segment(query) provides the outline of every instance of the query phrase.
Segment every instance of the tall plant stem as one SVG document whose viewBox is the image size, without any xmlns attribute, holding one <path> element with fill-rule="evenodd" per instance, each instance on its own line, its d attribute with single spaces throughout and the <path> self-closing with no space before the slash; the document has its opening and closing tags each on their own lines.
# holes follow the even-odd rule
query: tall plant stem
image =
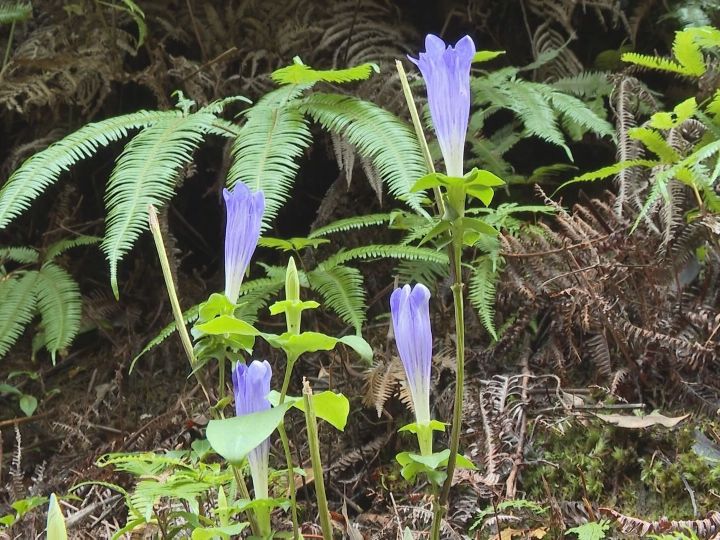
<svg viewBox="0 0 720 540">
<path fill-rule="evenodd" d="M 294 468 L 292 460 L 292 456 L 289 443 L 289 439 L 286 432 L 283 420 L 278 427 L 278 431 L 280 436 L 286 461 L 288 488 L 290 492 L 291 508 L 291 514 L 293 526 L 293 536 L 294 540 L 300 539 L 299 528 L 299 523 L 297 513 L 297 499 L 295 483 Z M 283 404 L 286 397 L 291 375 L 296 359 L 288 356 L 281 393 L 279 400 L 279 404 Z"/>
<path fill-rule="evenodd" d="M 324 540 L 332 540 L 332 529 L 328 507 L 324 483 L 324 474 L 320 455 L 318 431 L 317 430 L 317 422 L 312 402 L 312 390 L 307 380 L 303 380 L 303 395 L 305 410 L 307 432 L 317 500 L 319 516 Z"/>
<path fill-rule="evenodd" d="M 2 68 L 0 68 L 0 74 L 3 73 L 7 64 L 12 46 L 14 33 L 16 23 L 17 22 L 13 21 L 10 28 L 8 40 L 5 52 L 3 61 Z"/>
<path fill-rule="evenodd" d="M 231 465 L 235 478 L 238 489 L 242 497 L 246 500 L 251 500 L 249 492 L 242 473 L 235 465 Z M 254 536 L 260 536 L 259 528 L 254 513 L 249 510 L 246 513 L 251 526 Z"/>
<path fill-rule="evenodd" d="M 185 353 L 192 368 L 194 368 L 196 361 L 191 340 L 185 324 L 177 293 L 164 244 L 156 210 L 153 205 L 149 205 L 148 210 L 149 226 L 153 236 L 167 290 L 171 305 L 172 311 Z M 196 371 L 195 375 L 209 403 L 211 402 L 204 379 L 200 373 Z"/>
</svg>

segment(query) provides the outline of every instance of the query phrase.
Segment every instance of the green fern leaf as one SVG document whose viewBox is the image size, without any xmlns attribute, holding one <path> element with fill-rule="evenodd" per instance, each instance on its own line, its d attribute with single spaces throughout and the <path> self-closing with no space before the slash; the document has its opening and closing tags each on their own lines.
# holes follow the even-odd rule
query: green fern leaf
<svg viewBox="0 0 720 540">
<path fill-rule="evenodd" d="M 187 116 L 177 116 L 163 120 L 144 130 L 127 144 L 119 158 L 109 180 L 105 197 L 107 210 L 106 233 L 102 246 L 110 265 L 111 284 L 115 297 L 120 297 L 117 282 L 117 266 L 120 259 L 129 251 L 141 232 L 148 228 L 148 205 L 160 206 L 173 196 L 178 169 L 189 163 L 195 150 L 215 118 L 212 114 L 201 112 Z"/>
<path fill-rule="evenodd" d="M 412 193 L 411 189 L 415 182 L 427 172 L 414 132 L 402 121 L 391 113 L 372 103 L 348 96 L 322 93 L 313 93 L 305 98 L 301 106 L 302 110 L 325 128 L 346 138 L 358 151 L 362 156 L 370 159 L 377 169 L 380 176 L 387 184 L 390 192 L 399 199 L 404 201 L 416 211 L 424 213 L 421 204 L 423 195 L 419 193 Z"/>
<path fill-rule="evenodd" d="M 570 77 L 565 77 L 554 81 L 550 84 L 555 90 L 578 97 L 587 98 L 594 98 L 599 95 L 609 95 L 613 87 L 606 72 L 597 72 L 585 71 L 577 75 Z"/>
<path fill-rule="evenodd" d="M 687 75 L 685 68 L 681 65 L 673 60 L 665 58 L 657 57 L 635 53 L 623 53 L 621 57 L 622 61 L 630 63 L 647 68 L 676 73 L 683 75 Z"/>
<path fill-rule="evenodd" d="M 175 321 L 173 321 L 162 329 L 132 360 L 129 370 L 131 374 L 136 363 L 142 356 L 162 343 L 171 335 L 176 331 L 177 327 Z M 198 313 L 199 305 L 195 305 L 188 309 L 182 314 L 183 320 L 187 325 L 198 319 Z"/>
<path fill-rule="evenodd" d="M 665 138 L 658 131 L 643 127 L 636 127 L 628 130 L 628 136 L 633 139 L 641 141 L 648 149 L 659 157 L 664 163 L 673 163 L 680 159 L 679 155 L 667 142 Z"/>
<path fill-rule="evenodd" d="M 705 73 L 706 69 L 704 58 L 699 46 L 696 42 L 694 32 L 681 31 L 676 33 L 673 45 L 673 53 L 687 75 L 701 76 Z"/>
<path fill-rule="evenodd" d="M 358 269 L 345 266 L 331 266 L 326 268 L 322 263 L 307 275 L 311 288 L 320 294 L 324 301 L 323 306 L 332 310 L 347 324 L 353 327 L 356 334 L 360 336 L 362 324 L 364 323 L 366 310 L 363 277 Z"/>
<path fill-rule="evenodd" d="M 368 79 L 373 72 L 378 73 L 380 68 L 375 64 L 371 63 L 366 63 L 346 69 L 324 70 L 316 70 L 302 63 L 298 57 L 295 57 L 292 65 L 278 69 L 271 74 L 271 78 L 278 84 L 313 84 L 318 82 L 343 83 Z"/>
<path fill-rule="evenodd" d="M 352 217 L 335 221 L 325 226 L 317 228 L 308 235 L 308 238 L 314 238 L 323 237 L 334 233 L 374 226 L 381 225 L 392 220 L 393 214 L 387 213 L 382 214 L 371 214 Z"/>
<path fill-rule="evenodd" d="M 21 22 L 29 19 L 32 15 L 32 4 L 25 2 L 2 2 L 0 5 L 0 25 Z"/>
<path fill-rule="evenodd" d="M 139 112 L 112 118 L 99 122 L 89 124 L 51 145 L 46 149 L 34 155 L 23 163 L 10 177 L 0 191 L 0 229 L 4 228 L 16 217 L 29 207 L 30 203 L 58 179 L 61 173 L 80 160 L 94 154 L 100 148 L 125 137 L 130 130 L 142 128 L 178 115 L 177 111 L 141 111 Z"/>
<path fill-rule="evenodd" d="M 31 264 L 37 262 L 39 257 L 37 250 L 29 247 L 2 247 L 0 250 L 0 264 L 1 264 L 8 260 L 21 264 Z"/>
<path fill-rule="evenodd" d="M 72 342 L 80 327 L 82 301 L 79 288 L 75 280 L 62 268 L 53 263 L 46 263 L 38 273 L 36 286 L 37 306 L 41 316 L 41 323 L 45 334 L 44 343 L 54 360 L 57 351 L 66 349 Z"/>
<path fill-rule="evenodd" d="M 35 286 L 39 273 L 35 271 L 30 271 L 17 278 L 10 276 L 0 282 L 0 357 L 4 356 L 21 335 L 25 327 L 32 320 L 35 304 Z"/>
<path fill-rule="evenodd" d="M 720 90 L 717 90 L 714 95 L 711 101 L 707 107 L 707 113 L 713 116 L 717 123 L 720 119 Z"/>
<path fill-rule="evenodd" d="M 555 193 L 574 183 L 601 180 L 609 177 L 614 176 L 623 170 L 636 166 L 651 167 L 658 165 L 659 162 L 650 160 L 639 159 L 624 161 L 593 171 L 578 176 L 564 183 L 557 188 Z"/>
<path fill-rule="evenodd" d="M 469 281 L 469 293 L 468 297 L 471 304 L 478 312 L 482 324 L 495 341 L 498 338 L 494 320 L 495 314 L 496 286 L 499 277 L 499 273 L 491 257 L 487 256 L 479 258 L 473 268 L 473 272 Z"/>
<path fill-rule="evenodd" d="M 291 102 L 306 88 L 301 85 L 292 85 L 283 87 L 268 94 L 247 112 L 247 121 L 242 128 L 232 147 L 233 161 L 228 174 L 228 185 L 232 186 L 238 181 L 244 182 L 254 191 L 262 190 L 265 196 L 266 206 L 263 222 L 267 225 L 275 216 L 288 197 L 298 169 L 297 159 L 309 144 L 311 139 L 306 119 Z"/>
<path fill-rule="evenodd" d="M 421 260 L 401 260 L 396 268 L 396 274 L 400 283 L 406 283 L 417 282 L 426 284 L 435 283 L 449 276 L 449 269 L 448 265 L 434 262 L 429 262 Z"/>
<path fill-rule="evenodd" d="M 326 269 L 335 266 L 340 266 L 352 260 L 364 260 L 385 258 L 389 258 L 403 260 L 422 260 L 428 262 L 433 262 L 448 265 L 448 260 L 447 255 L 428 248 L 400 245 L 370 245 L 341 251 L 326 260 L 324 264 Z"/>
<path fill-rule="evenodd" d="M 80 235 L 80 236 L 73 238 L 63 239 L 49 246 L 46 250 L 43 256 L 43 260 L 50 261 L 61 254 L 70 249 L 77 247 L 97 244 L 102 241 L 102 238 L 91 236 Z"/>
<path fill-rule="evenodd" d="M 614 135 L 614 128 L 608 121 L 599 116 L 582 101 L 575 97 L 559 92 L 551 92 L 550 99 L 553 108 L 562 113 L 565 117 L 585 130 L 595 133 L 599 135 L 613 137 Z"/>
<path fill-rule="evenodd" d="M 283 288 L 285 279 L 284 271 L 286 269 L 282 268 L 282 272 L 267 278 L 261 278 L 248 281 L 241 286 L 239 304 L 236 310 L 235 315 L 244 321 L 254 325 L 256 321 L 260 310 L 266 307 L 279 291 Z"/>
</svg>

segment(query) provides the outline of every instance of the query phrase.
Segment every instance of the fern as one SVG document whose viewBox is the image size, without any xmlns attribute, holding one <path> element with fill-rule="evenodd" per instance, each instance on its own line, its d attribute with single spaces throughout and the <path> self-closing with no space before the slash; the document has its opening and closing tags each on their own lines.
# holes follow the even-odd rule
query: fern
<svg viewBox="0 0 720 540">
<path fill-rule="evenodd" d="M 318 122 L 326 129 L 347 138 L 363 157 L 370 159 L 382 178 L 386 182 L 391 193 L 420 213 L 425 213 L 421 206 L 422 194 L 410 192 L 412 187 L 418 178 L 426 174 L 426 168 L 416 139 L 411 129 L 403 122 L 391 113 L 369 102 L 352 97 L 325 93 L 315 93 L 302 100 L 301 110 Z"/>
<path fill-rule="evenodd" d="M 162 343 L 171 335 L 176 331 L 177 327 L 175 320 L 162 329 L 133 359 L 128 372 L 132 373 L 136 363 L 142 356 Z M 195 305 L 188 309 L 182 314 L 183 320 L 186 324 L 190 324 L 198 319 L 198 311 L 199 305 Z"/>
<path fill-rule="evenodd" d="M 403 260 L 422 260 L 428 262 L 443 264 L 448 265 L 448 259 L 446 254 L 437 252 L 433 249 L 402 245 L 370 245 L 341 251 L 327 259 L 324 266 L 328 268 L 341 265 L 352 260 L 363 260 L 383 258 L 389 258 Z"/>
<path fill-rule="evenodd" d="M 310 134 L 306 120 L 302 114 L 292 103 L 306 87 L 299 85 L 290 85 L 278 89 L 268 94 L 247 112 L 247 120 L 232 147 L 233 162 L 228 173 L 228 183 L 231 187 L 238 181 L 243 181 L 255 191 L 262 190 L 265 196 L 266 204 L 264 223 L 266 224 L 274 218 L 282 205 L 287 199 L 298 168 L 297 159 L 310 143 Z"/>
<path fill-rule="evenodd" d="M 50 353 L 54 362 L 57 351 L 66 349 L 71 343 L 79 330 L 81 315 L 81 298 L 78 286 L 74 280 L 65 270 L 53 263 L 46 263 L 37 274 L 37 307 L 41 317 L 41 322 L 44 332 L 44 344 Z"/>
<path fill-rule="evenodd" d="M 1 264 L 8 260 L 21 264 L 30 264 L 38 261 L 39 255 L 35 249 L 27 247 L 6 247 L 4 248 L 0 248 L 0 264 Z"/>
<path fill-rule="evenodd" d="M 53 244 L 46 249 L 42 259 L 49 261 L 70 249 L 81 246 L 93 245 L 103 241 L 98 237 L 81 235 L 74 238 L 63 239 Z"/>
<path fill-rule="evenodd" d="M 17 278 L 10 276 L 0 281 L 0 356 L 4 356 L 21 335 L 25 327 L 32 319 L 34 313 L 35 297 L 35 287 L 39 272 L 30 271 Z"/>
<path fill-rule="evenodd" d="M 352 217 L 335 221 L 325 226 L 317 228 L 308 235 L 308 238 L 316 238 L 326 236 L 334 233 L 374 226 L 381 225 L 392 220 L 394 214 L 385 213 L 383 214 L 371 214 Z"/>
<path fill-rule="evenodd" d="M 283 268 L 283 273 L 266 278 L 257 279 L 245 282 L 241 287 L 240 293 L 239 306 L 236 312 L 236 316 L 253 325 L 257 321 L 258 312 L 269 304 L 271 299 L 284 287 L 285 278 Z"/>
<path fill-rule="evenodd" d="M 271 77 L 277 84 L 312 84 L 317 82 L 342 83 L 364 80 L 369 78 L 373 72 L 379 72 L 379 68 L 376 64 L 366 63 L 346 69 L 324 70 L 316 70 L 304 64 L 300 61 L 299 57 L 295 57 L 292 65 L 278 69 L 272 73 Z"/>
<path fill-rule="evenodd" d="M 478 259 L 473 266 L 473 271 L 469 281 L 469 293 L 468 297 L 471 304 L 478 312 L 481 322 L 493 339 L 497 341 L 498 338 L 494 320 L 495 315 L 496 286 L 500 274 L 493 260 L 490 256 L 485 256 Z"/>
<path fill-rule="evenodd" d="M 32 16 L 32 6 L 30 3 L 22 2 L 0 2 L 0 25 L 7 24 L 11 24 L 24 21 L 28 19 Z"/>
<path fill-rule="evenodd" d="M 178 116 L 163 120 L 144 130 L 126 145 L 110 177 L 106 191 L 107 225 L 106 235 L 102 247 L 109 261 L 111 285 L 115 296 L 120 297 L 117 282 L 117 263 L 128 252 L 141 232 L 147 229 L 147 209 L 150 204 L 160 206 L 173 195 L 176 175 L 179 168 L 189 163 L 208 126 L 212 124 L 214 115 L 200 112 L 186 116 Z"/>
<path fill-rule="evenodd" d="M 176 116 L 180 113 L 173 111 L 141 111 L 139 112 L 108 119 L 100 122 L 88 124 L 26 160 L 10 177 L 0 191 L 0 229 L 5 228 L 12 220 L 29 207 L 30 203 L 58 179 L 61 173 L 82 159 L 91 156 L 101 147 L 106 146 L 126 136 L 130 130 L 139 129 Z"/>
<path fill-rule="evenodd" d="M 336 312 L 345 323 L 353 327 L 357 335 L 360 335 L 362 325 L 365 320 L 365 313 L 366 309 L 363 279 L 361 273 L 355 268 L 344 266 L 333 266 L 327 267 L 322 264 L 308 274 L 309 286 L 322 296 L 324 306 Z"/>
</svg>

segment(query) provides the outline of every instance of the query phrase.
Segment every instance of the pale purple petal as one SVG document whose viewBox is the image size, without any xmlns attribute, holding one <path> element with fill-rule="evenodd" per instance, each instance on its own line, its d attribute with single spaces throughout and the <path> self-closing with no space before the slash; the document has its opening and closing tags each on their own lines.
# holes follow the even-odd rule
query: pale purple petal
<svg viewBox="0 0 720 540">
<path fill-rule="evenodd" d="M 244 276 L 259 239 L 265 203 L 263 192 L 252 193 L 248 187 L 241 182 L 237 182 L 232 191 L 224 189 L 223 194 L 226 203 L 227 215 L 225 246 L 225 294 L 231 302 L 236 303 Z"/>
<path fill-rule="evenodd" d="M 404 367 L 407 382 L 412 396 L 417 422 L 426 424 L 430 421 L 429 400 L 431 367 L 432 361 L 432 335 L 429 314 L 429 304 L 430 292 L 423 284 L 416 284 L 412 289 L 409 285 L 396 289 L 390 297 L 391 315 L 396 343 L 399 355 Z"/>
<path fill-rule="evenodd" d="M 236 415 L 241 416 L 270 409 L 271 405 L 267 397 L 270 391 L 270 384 L 272 373 L 270 364 L 266 361 L 261 362 L 254 359 L 249 366 L 242 362 L 237 362 L 232 372 L 232 378 L 235 401 Z M 269 437 L 248 454 L 248 459 L 256 498 L 268 498 Z"/>
<path fill-rule="evenodd" d="M 454 47 L 445 45 L 443 40 L 433 35 L 427 35 L 425 42 L 426 51 L 419 54 L 418 59 L 408 58 L 419 67 L 425 81 L 431 115 L 446 166 L 447 175 L 458 177 L 463 175 L 463 163 L 464 147 L 470 111 L 470 68 L 475 51 L 475 44 L 469 36 L 463 37 Z"/>
</svg>

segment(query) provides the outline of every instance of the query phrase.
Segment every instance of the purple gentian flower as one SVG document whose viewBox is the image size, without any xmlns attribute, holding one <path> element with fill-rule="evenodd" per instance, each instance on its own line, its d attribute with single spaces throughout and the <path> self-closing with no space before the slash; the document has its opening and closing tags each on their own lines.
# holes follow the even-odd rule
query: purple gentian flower
<svg viewBox="0 0 720 540">
<path fill-rule="evenodd" d="M 225 295 L 233 304 L 237 302 L 242 281 L 260 236 L 260 231 L 265 204 L 263 192 L 252 193 L 248 187 L 242 182 L 237 182 L 231 192 L 224 188 L 223 195 L 226 203 L 227 213 L 227 218 L 225 244 Z"/>
<path fill-rule="evenodd" d="M 444 41 L 438 37 L 431 34 L 426 37 L 425 44 L 426 52 L 420 53 L 418 59 L 407 57 L 419 67 L 426 84 L 429 105 L 432 119 L 445 162 L 447 176 L 463 177 L 463 156 L 470 109 L 470 67 L 476 51 L 473 40 L 468 36 L 462 37 L 454 47 L 446 45 Z"/>
<path fill-rule="evenodd" d="M 232 373 L 236 413 L 237 417 L 270 409 L 271 405 L 267 397 L 270 391 L 270 384 L 272 373 L 270 364 L 266 361 L 259 361 L 255 360 L 248 366 L 243 362 L 236 363 Z M 248 454 L 248 458 L 253 484 L 256 499 L 268 499 L 268 477 L 269 437 Z"/>
<path fill-rule="evenodd" d="M 405 371 L 407 382 L 411 393 L 417 424 L 428 424 L 430 420 L 429 396 L 430 390 L 430 378 L 432 358 L 432 337 L 429 313 L 429 304 L 430 292 L 427 287 L 421 284 L 416 284 L 412 289 L 409 285 L 396 289 L 392 294 L 390 300 L 391 313 L 396 344 Z"/>
</svg>

